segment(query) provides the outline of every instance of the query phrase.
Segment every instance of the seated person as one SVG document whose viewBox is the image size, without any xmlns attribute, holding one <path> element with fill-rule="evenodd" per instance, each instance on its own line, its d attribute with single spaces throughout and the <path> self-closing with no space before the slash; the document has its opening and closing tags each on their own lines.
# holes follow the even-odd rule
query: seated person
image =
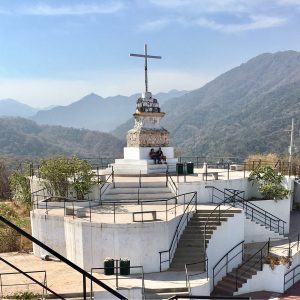
<svg viewBox="0 0 300 300">
<path fill-rule="evenodd" d="M 152 148 L 149 153 L 150 158 L 154 160 L 154 164 L 155 164 L 160 161 L 158 155 L 157 157 L 157 152 L 155 152 L 153 148 Z"/>
<path fill-rule="evenodd" d="M 159 160 L 159 161 L 157 162 L 162 163 L 163 160 L 165 164 L 167 163 L 166 160 L 166 156 L 163 155 L 163 150 L 162 152 L 161 147 L 159 147 L 158 152 L 157 150 L 156 154 Z"/>
</svg>

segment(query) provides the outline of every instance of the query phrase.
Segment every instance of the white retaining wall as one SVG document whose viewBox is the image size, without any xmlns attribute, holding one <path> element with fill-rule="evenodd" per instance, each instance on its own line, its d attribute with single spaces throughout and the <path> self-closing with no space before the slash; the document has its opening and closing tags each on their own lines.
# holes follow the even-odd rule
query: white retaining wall
<svg viewBox="0 0 300 300">
<path fill-rule="evenodd" d="M 204 181 L 193 182 L 181 183 L 183 182 L 178 183 L 178 194 L 182 194 L 196 191 L 198 198 L 198 204 L 205 203 L 211 203 L 212 199 L 212 188 L 205 188 L 205 186 L 214 186 L 222 191 L 226 188 L 239 190 L 241 191 L 245 191 L 246 200 L 250 195 L 252 191 L 252 185 L 246 177 L 241 179 L 225 180 L 215 180 L 206 182 Z"/>
<path fill-rule="evenodd" d="M 283 293 L 284 283 L 284 275 L 287 269 L 287 265 L 281 265 L 275 266 L 274 270 L 267 264 L 263 264 L 263 271 L 258 271 L 256 275 L 255 275 L 244 284 L 238 291 L 233 294 L 236 295 L 253 292 L 258 291 L 271 291 L 281 293 Z"/>
<path fill-rule="evenodd" d="M 112 224 L 90 223 L 82 220 L 70 217 L 54 216 L 46 216 L 32 212 L 31 216 L 33 236 L 40 240 L 55 250 L 86 270 L 90 270 L 93 267 L 103 267 L 103 262 L 106 257 L 111 257 L 115 259 L 124 258 L 129 258 L 132 266 L 144 266 L 144 272 L 155 272 L 159 271 L 160 264 L 159 257 L 159 251 L 168 250 L 178 222 L 181 216 L 180 215 L 168 222 L 159 221 L 155 222 L 125 224 Z M 34 245 L 34 251 L 35 255 L 40 256 L 44 250 Z M 167 262 L 164 269 L 168 268 Z"/>
<path fill-rule="evenodd" d="M 255 223 L 256 222 L 245 218 L 245 243 L 264 242 L 265 242 L 270 238 L 274 238 L 279 239 L 284 237 L 282 236 L 281 236 L 273 231 L 271 231 L 263 226 L 259 224 Z"/>
</svg>

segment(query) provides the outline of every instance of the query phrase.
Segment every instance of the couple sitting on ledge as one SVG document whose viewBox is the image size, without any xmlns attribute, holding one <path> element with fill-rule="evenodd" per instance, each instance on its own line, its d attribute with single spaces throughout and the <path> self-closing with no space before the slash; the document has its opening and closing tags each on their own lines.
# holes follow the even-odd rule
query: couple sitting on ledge
<svg viewBox="0 0 300 300">
<path fill-rule="evenodd" d="M 155 164 L 162 164 L 164 161 L 165 165 L 167 163 L 166 160 L 166 156 L 163 155 L 163 152 L 159 146 L 159 149 L 156 151 L 154 151 L 153 147 L 150 151 L 149 155 L 151 159 L 153 159 Z"/>
</svg>

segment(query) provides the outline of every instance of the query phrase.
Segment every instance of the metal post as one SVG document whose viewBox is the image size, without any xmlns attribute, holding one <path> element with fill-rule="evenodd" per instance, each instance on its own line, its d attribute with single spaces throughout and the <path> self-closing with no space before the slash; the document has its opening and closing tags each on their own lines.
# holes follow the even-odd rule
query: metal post
<svg viewBox="0 0 300 300">
<path fill-rule="evenodd" d="M 83 299 L 86 300 L 87 299 L 86 284 L 86 277 L 87 276 L 83 275 Z"/>
<path fill-rule="evenodd" d="M 229 175 L 230 169 L 229 171 L 230 167 L 230 165 L 228 162 L 227 167 L 227 180 L 229 180 Z"/>
<path fill-rule="evenodd" d="M 114 211 L 114 225 L 115 223 L 115 202 L 113 203 Z"/>
<path fill-rule="evenodd" d="M 116 289 L 118 290 L 119 287 L 118 282 L 119 280 L 118 279 L 119 275 L 118 277 L 119 273 L 119 260 L 116 260 Z"/>
</svg>

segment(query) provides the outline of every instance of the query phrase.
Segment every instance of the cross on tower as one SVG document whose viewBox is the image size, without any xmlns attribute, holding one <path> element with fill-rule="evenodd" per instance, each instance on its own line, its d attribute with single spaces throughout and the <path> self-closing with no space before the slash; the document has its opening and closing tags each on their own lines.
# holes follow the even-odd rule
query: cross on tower
<svg viewBox="0 0 300 300">
<path fill-rule="evenodd" d="M 147 44 L 145 44 L 144 49 L 144 54 L 134 54 L 130 53 L 130 56 L 139 57 L 144 57 L 145 59 L 145 91 L 148 92 L 148 82 L 147 65 L 147 58 L 152 58 L 159 59 L 163 58 L 160 56 L 156 56 L 148 55 L 147 52 Z"/>
</svg>

